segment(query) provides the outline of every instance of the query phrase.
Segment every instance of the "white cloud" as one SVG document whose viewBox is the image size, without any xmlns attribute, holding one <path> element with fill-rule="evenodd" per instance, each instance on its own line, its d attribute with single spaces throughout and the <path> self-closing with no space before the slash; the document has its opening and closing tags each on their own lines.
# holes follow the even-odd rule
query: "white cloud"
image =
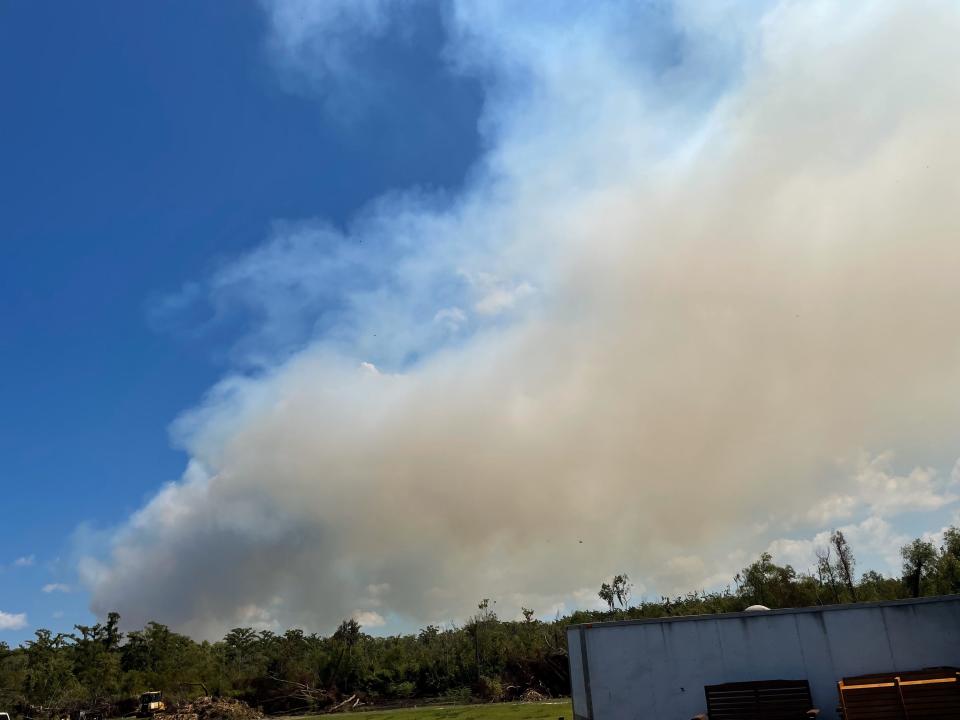
<svg viewBox="0 0 960 720">
<path fill-rule="evenodd" d="M 777 561 L 783 564 L 789 564 L 800 570 L 810 570 L 816 562 L 815 557 L 816 550 L 829 544 L 830 532 L 823 530 L 812 537 L 799 539 L 791 538 L 778 538 L 772 541 L 767 548 L 767 552 L 771 554 Z"/>
<path fill-rule="evenodd" d="M 525 280 L 517 280 L 501 277 L 496 274 L 485 271 L 467 271 L 461 269 L 458 274 L 467 283 L 470 288 L 473 299 L 473 309 L 479 316 L 495 316 L 515 309 L 521 302 L 535 293 L 535 288 L 531 283 Z"/>
<path fill-rule="evenodd" d="M 879 557 L 883 564 L 872 568 L 888 574 L 898 572 L 900 564 L 899 549 L 910 540 L 909 536 L 896 530 L 887 519 L 877 516 L 871 516 L 857 523 L 844 525 L 839 527 L 856 555 L 863 557 Z M 778 564 L 789 564 L 799 571 L 812 571 L 816 565 L 816 550 L 829 546 L 832 530 L 824 530 L 811 537 L 798 539 L 780 538 L 773 540 L 766 549 Z"/>
<path fill-rule="evenodd" d="M 367 611 L 355 610 L 352 614 L 352 618 L 358 622 L 363 628 L 373 628 L 385 626 L 386 622 L 385 617 L 374 611 Z"/>
<path fill-rule="evenodd" d="M 70 586 L 62 583 L 50 583 L 42 586 L 42 592 L 47 593 L 51 593 L 58 592 L 67 593 L 71 591 Z"/>
<path fill-rule="evenodd" d="M 0 611 L 0 631 L 19 630 L 27 626 L 27 615 L 24 613 L 9 613 Z"/>
<path fill-rule="evenodd" d="M 255 630 L 262 631 L 271 631 L 276 632 L 283 629 L 280 623 L 274 616 L 272 608 L 268 607 L 262 607 L 255 604 L 250 604 L 239 607 L 237 615 L 239 624 L 244 627 L 249 627 Z M 277 605 L 277 599 L 274 597 L 273 604 Z"/>
<path fill-rule="evenodd" d="M 571 593 L 574 602 L 574 606 L 578 609 L 586 609 L 601 610 L 606 609 L 607 605 L 598 595 L 598 590 L 600 583 L 598 582 L 596 587 L 583 587 L 576 590 Z"/>
<path fill-rule="evenodd" d="M 31 555 L 18 557 L 13 564 L 16 567 L 32 567 L 35 563 L 35 557 L 32 553 Z"/>
<path fill-rule="evenodd" d="M 955 450 L 960 384 L 951 320 L 959 311 L 956 196 L 960 75 L 946 71 L 960 62 L 960 11 L 951 5 L 903 0 L 872 4 L 778 3 L 762 19 L 685 2 L 649 21 L 669 23 L 674 44 L 657 49 L 641 4 L 570 5 L 547 13 L 537 4 L 457 3 L 449 11 L 450 62 L 481 77 L 488 91 L 481 127 L 487 147 L 463 193 L 447 202 L 416 193 L 393 195 L 369 206 L 344 233 L 318 224 L 279 227 L 264 246 L 222 268 L 204 286 L 218 311 L 248 311 L 255 325 L 239 352 L 258 372 L 229 376 L 175 426 L 175 437 L 192 458 L 183 480 L 166 486 L 114 536 L 110 553 L 84 565 L 96 612 L 118 609 L 131 625 L 156 618 L 199 636 L 213 637 L 249 617 L 249 607 L 269 608 L 269 621 L 324 630 L 353 613 L 371 586 L 390 585 L 377 614 L 406 621 L 465 617 L 482 597 L 563 599 L 623 570 L 657 589 L 742 566 L 734 548 L 772 546 L 801 567 L 811 545 L 777 540 L 781 528 L 812 507 L 808 522 L 845 521 L 855 547 L 896 554 L 900 535 L 888 518 L 901 509 L 941 509 L 953 494 L 944 468 L 898 473 L 878 459 L 867 460 L 840 489 L 828 469 L 865 448 L 893 448 L 901 458 L 940 457 Z M 291 14 L 276 28 L 292 47 L 320 47 L 329 28 Z M 477 311 L 453 339 L 437 314 L 454 307 Z M 388 30 L 376 17 L 356 33 L 366 38 Z M 381 371 L 357 372 L 361 361 Z"/>
<path fill-rule="evenodd" d="M 457 307 L 451 307 L 438 310 L 434 317 L 434 322 L 441 323 L 445 325 L 449 330 L 454 332 L 460 329 L 467 321 L 467 317 L 463 310 Z"/>
<path fill-rule="evenodd" d="M 329 104 L 333 118 L 354 117 L 361 110 L 378 101 L 378 94 L 390 95 L 391 88 L 387 79 L 392 67 L 370 65 L 371 48 L 389 33 L 402 36 L 411 43 L 409 17 L 423 3 L 409 0 L 325 0 L 319 3 L 308 0 L 261 0 L 267 15 L 270 28 L 267 44 L 268 55 L 288 89 L 321 97 Z"/>
<path fill-rule="evenodd" d="M 945 534 L 948 529 L 960 527 L 960 509 L 957 509 L 952 515 L 947 524 L 934 531 L 927 531 L 922 534 L 922 539 L 930 542 L 939 548 L 943 547 Z"/>
<path fill-rule="evenodd" d="M 935 468 L 917 467 L 905 474 L 897 474 L 893 469 L 894 454 L 888 451 L 872 457 L 865 453 L 860 453 L 855 470 L 850 477 L 841 482 L 844 492 L 830 494 L 818 501 L 801 517 L 808 522 L 822 527 L 837 520 L 847 520 L 859 512 L 879 517 L 889 517 L 908 512 L 937 510 L 960 500 L 960 487 L 953 473 L 949 476 L 943 476 Z"/>
<path fill-rule="evenodd" d="M 864 508 L 866 504 L 864 498 L 851 495 L 839 495 L 833 494 L 819 501 L 805 514 L 805 520 L 818 526 L 822 526 L 839 519 L 849 519 L 855 512 Z"/>
<path fill-rule="evenodd" d="M 898 475 L 891 470 L 892 453 L 886 453 L 874 458 L 862 457 L 856 478 L 862 497 L 878 514 L 887 515 L 916 510 L 935 510 L 956 501 L 960 496 L 957 491 L 956 482 L 948 478 L 942 479 L 935 468 L 915 468 L 907 475 Z"/>
<path fill-rule="evenodd" d="M 389 591 L 390 587 L 389 583 L 369 584 L 366 590 L 366 596 L 361 599 L 362 604 L 373 607 L 379 607 L 383 605 Z"/>
<path fill-rule="evenodd" d="M 270 42 L 277 61 L 310 76 L 327 80 L 355 74 L 351 62 L 351 45 L 363 38 L 381 36 L 389 27 L 391 20 L 390 6 L 396 4 L 391 0 L 327 0 L 321 4 L 307 0 L 278 0 L 263 3 L 268 12 L 272 27 Z"/>
<path fill-rule="evenodd" d="M 533 294 L 534 290 L 530 284 L 524 282 L 515 286 L 509 287 L 493 287 L 479 300 L 474 304 L 474 309 L 482 315 L 495 315 L 512 309 L 523 299 Z"/>
</svg>

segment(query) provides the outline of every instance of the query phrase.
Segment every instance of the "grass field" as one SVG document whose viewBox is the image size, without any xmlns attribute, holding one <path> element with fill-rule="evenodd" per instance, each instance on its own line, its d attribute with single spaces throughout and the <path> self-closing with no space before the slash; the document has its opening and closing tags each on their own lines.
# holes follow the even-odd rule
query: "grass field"
<svg viewBox="0 0 960 720">
<path fill-rule="evenodd" d="M 355 712 L 351 713 L 359 720 L 557 720 L 562 717 L 566 720 L 572 720 L 572 710 L 569 700 L 536 703 L 499 703 L 464 705 L 433 706 L 387 710 Z M 311 716 L 297 720 L 329 720 L 330 716 Z M 345 713 L 339 717 L 348 717 L 350 714 Z"/>
</svg>

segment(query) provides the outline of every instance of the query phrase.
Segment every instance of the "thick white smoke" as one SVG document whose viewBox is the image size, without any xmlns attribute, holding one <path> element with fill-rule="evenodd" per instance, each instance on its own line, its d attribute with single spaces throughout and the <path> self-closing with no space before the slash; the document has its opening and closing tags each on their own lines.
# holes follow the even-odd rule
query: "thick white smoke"
<svg viewBox="0 0 960 720">
<path fill-rule="evenodd" d="M 906 1 L 878 3 L 781 2 L 754 16 L 681 3 L 662 10 L 673 35 L 667 47 L 655 46 L 649 15 L 624 2 L 585 11 L 459 2 L 447 17 L 451 69 L 481 76 L 489 89 L 481 127 L 488 147 L 463 194 L 451 200 L 402 193 L 373 203 L 346 236 L 319 225 L 283 226 L 267 244 L 224 269 L 208 282 L 212 301 L 251 307 L 261 323 L 242 347 L 266 369 L 226 380 L 176 426 L 192 460 L 182 480 L 166 487 L 115 535 L 109 556 L 83 563 L 96 612 L 118 609 L 131 624 L 155 618 L 205 637 L 239 624 L 302 626 L 322 631 L 354 612 L 370 625 L 462 618 L 480 597 L 498 598 L 508 612 L 522 603 L 544 612 L 621 569 L 657 592 L 717 581 L 740 549 L 759 551 L 789 528 L 817 529 L 866 514 L 878 533 L 898 507 L 932 510 L 955 502 L 960 349 L 954 321 L 960 314 L 960 141 L 955 130 L 960 119 L 960 11 L 953 3 Z M 314 328 L 308 346 L 280 362 L 268 350 L 305 325 Z M 295 55 L 312 41 L 309 31 L 276 45 Z M 389 4 L 367 3 L 380 33 Z M 937 466 L 897 476 L 888 452 L 907 466 Z M 294 17 L 280 6 L 278 32 Z"/>
</svg>

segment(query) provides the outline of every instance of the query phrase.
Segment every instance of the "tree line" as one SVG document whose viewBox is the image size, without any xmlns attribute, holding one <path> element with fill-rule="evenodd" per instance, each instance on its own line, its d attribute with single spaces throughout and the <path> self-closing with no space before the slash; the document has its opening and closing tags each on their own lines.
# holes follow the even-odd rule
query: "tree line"
<svg viewBox="0 0 960 720">
<path fill-rule="evenodd" d="M 789 565 L 777 565 L 768 552 L 740 571 L 725 589 L 633 602 L 630 578 L 622 573 L 601 584 L 598 596 L 607 605 L 605 610 L 579 610 L 562 617 L 539 619 L 534 609 L 524 608 L 520 620 L 498 618 L 495 600 L 485 599 L 462 625 L 446 627 L 428 625 L 415 634 L 380 637 L 368 635 L 355 619 L 345 619 L 329 637 L 294 629 L 281 633 L 237 627 L 217 642 L 198 642 L 155 621 L 136 631 L 121 633 L 119 614 L 111 613 L 102 624 L 76 626 L 70 634 L 38 629 L 33 639 L 14 649 L 0 642 L 0 708 L 25 717 L 47 717 L 84 709 L 119 715 L 132 712 L 139 693 L 161 689 L 173 703 L 203 694 L 235 697 L 269 713 L 315 712 L 358 704 L 399 703 L 435 698 L 457 701 L 513 699 L 531 690 L 548 697 L 569 693 L 565 629 L 575 623 L 740 611 L 754 603 L 774 608 L 885 600 L 960 592 L 960 528 L 948 528 L 941 548 L 919 538 L 901 548 L 902 576 L 890 578 L 871 570 L 857 576 L 855 555 L 842 532 L 834 531 L 828 544 L 817 551 L 817 566 L 812 572 L 798 572 Z"/>
</svg>

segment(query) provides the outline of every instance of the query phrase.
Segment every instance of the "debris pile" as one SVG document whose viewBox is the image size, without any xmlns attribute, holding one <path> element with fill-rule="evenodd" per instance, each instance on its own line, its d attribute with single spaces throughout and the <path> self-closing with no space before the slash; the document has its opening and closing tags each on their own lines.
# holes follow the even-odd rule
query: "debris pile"
<svg viewBox="0 0 960 720">
<path fill-rule="evenodd" d="M 521 695 L 520 702 L 528 703 L 537 702 L 542 702 L 548 699 L 546 696 L 532 689 L 528 689 Z"/>
<path fill-rule="evenodd" d="M 261 713 L 240 700 L 225 698 L 202 697 L 180 706 L 174 710 L 157 717 L 163 720 L 260 720 L 265 716 Z"/>
</svg>

